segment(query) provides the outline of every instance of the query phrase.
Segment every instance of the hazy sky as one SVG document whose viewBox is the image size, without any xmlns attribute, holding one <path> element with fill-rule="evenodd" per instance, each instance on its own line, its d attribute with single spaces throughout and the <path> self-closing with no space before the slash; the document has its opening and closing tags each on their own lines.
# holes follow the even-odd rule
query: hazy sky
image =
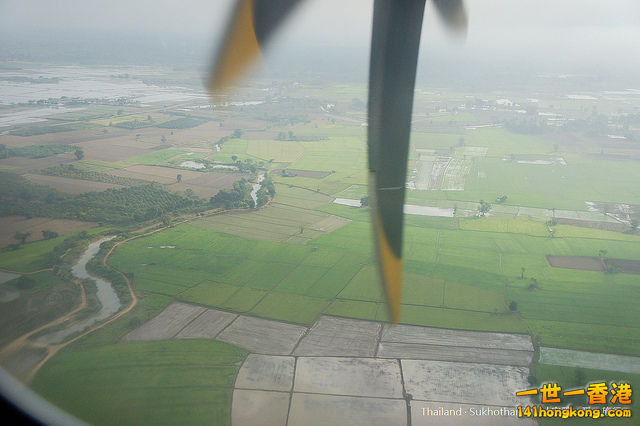
<svg viewBox="0 0 640 426">
<path fill-rule="evenodd" d="M 585 58 L 601 55 L 603 59 L 614 58 L 629 60 L 633 63 L 640 63 L 640 0 L 466 0 L 470 28 L 465 42 L 451 40 L 428 3 L 425 15 L 422 48 L 449 46 L 463 51 L 502 50 L 515 50 L 523 55 L 548 53 L 560 57 L 568 55 Z M 108 1 L 86 0 L 0 0 L 0 27 L 6 31 L 20 28 L 34 34 L 41 28 L 55 31 L 76 30 L 94 33 L 107 31 L 132 32 L 152 34 L 196 36 L 216 43 L 227 19 L 232 4 L 231 0 L 115 0 Z M 318 45 L 368 48 L 371 30 L 373 0 L 305 0 L 272 43 L 276 46 Z"/>
</svg>

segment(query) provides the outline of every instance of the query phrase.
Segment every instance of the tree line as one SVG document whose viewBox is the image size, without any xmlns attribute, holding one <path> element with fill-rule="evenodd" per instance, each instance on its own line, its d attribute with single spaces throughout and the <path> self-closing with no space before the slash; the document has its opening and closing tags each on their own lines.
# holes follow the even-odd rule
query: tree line
<svg viewBox="0 0 640 426">
<path fill-rule="evenodd" d="M 0 189 L 0 216 L 19 215 L 61 218 L 120 224 L 150 220 L 166 214 L 185 210 L 206 208 L 206 203 L 197 198 L 167 191 L 157 182 L 120 189 L 111 189 L 101 192 L 91 192 L 73 195 L 64 193 L 48 187 L 32 183 L 21 176 L 12 173 L 0 172 L 0 181 L 4 182 Z"/>
</svg>

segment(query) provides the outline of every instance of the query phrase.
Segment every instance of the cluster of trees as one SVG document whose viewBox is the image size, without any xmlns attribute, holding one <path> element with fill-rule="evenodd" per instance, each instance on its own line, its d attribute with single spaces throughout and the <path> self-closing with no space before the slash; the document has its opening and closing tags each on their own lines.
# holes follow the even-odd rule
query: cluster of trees
<svg viewBox="0 0 640 426">
<path fill-rule="evenodd" d="M 482 200 L 480 200 L 480 204 L 478 207 L 478 211 L 480 215 L 480 216 L 484 217 L 486 213 L 488 213 L 489 212 L 491 208 L 491 204 Z"/>
<path fill-rule="evenodd" d="M 42 158 L 51 156 L 76 150 L 81 150 L 81 148 L 72 145 L 60 144 L 38 145 L 31 145 L 23 147 L 8 147 L 4 144 L 0 144 L 0 158 L 17 157 Z"/>
<path fill-rule="evenodd" d="M 45 175 L 56 176 L 100 182 L 115 184 L 126 186 L 141 185 L 146 183 L 145 181 L 137 179 L 113 175 L 104 173 L 81 169 L 71 164 L 70 165 L 62 164 L 57 166 L 51 167 L 40 171 L 40 173 Z"/>
<path fill-rule="evenodd" d="M 575 131 L 584 133 L 591 136 L 599 136 L 606 135 L 610 132 L 609 127 L 609 122 L 608 117 L 602 114 L 597 114 L 594 110 L 594 113 L 585 119 L 568 120 L 562 128 L 567 131 Z"/>
<path fill-rule="evenodd" d="M 270 176 L 266 176 L 261 183 L 261 186 L 256 195 L 257 201 L 257 207 L 260 207 L 266 204 L 269 200 L 269 198 L 275 197 L 275 186 Z"/>
<path fill-rule="evenodd" d="M 26 232 L 16 231 L 14 234 L 14 239 L 19 241 L 19 243 L 8 244 L 9 249 L 14 250 L 18 250 L 21 244 L 25 244 L 27 239 L 31 236 L 31 232 Z M 56 238 L 60 235 L 56 232 L 51 230 L 43 230 L 42 233 L 44 239 L 51 239 Z"/>
<path fill-rule="evenodd" d="M 541 119 L 536 116 L 528 116 L 526 117 L 522 117 L 515 119 L 507 120 L 505 123 L 505 128 L 515 133 L 526 134 L 540 134 L 544 133 L 548 130 L 548 126 L 545 120 Z"/>
<path fill-rule="evenodd" d="M 44 186 L 31 183 L 21 176 L 10 173 L 0 173 L 0 179 L 5 183 L 0 189 L 0 215 L 21 215 L 62 218 L 123 224 L 122 223 L 140 222 L 159 217 L 166 213 L 205 208 L 207 204 L 198 199 L 166 191 L 160 184 L 155 183 L 119 189 L 111 189 L 101 192 L 92 192 L 74 195 L 63 193 Z"/>
<path fill-rule="evenodd" d="M 296 141 L 297 137 L 296 136 L 292 130 L 289 130 L 287 133 L 283 132 L 279 132 L 276 138 L 276 140 L 283 141 Z"/>
<path fill-rule="evenodd" d="M 253 174 L 257 173 L 259 165 L 254 161 L 250 159 L 246 159 L 243 161 L 239 160 L 235 161 L 234 165 L 236 166 L 241 173 L 253 173 Z"/>
<path fill-rule="evenodd" d="M 229 190 L 220 190 L 215 196 L 211 197 L 210 202 L 213 205 L 219 207 L 224 207 L 225 209 L 246 208 L 251 208 L 255 207 L 254 202 L 250 195 L 252 190 L 252 185 L 244 178 L 243 178 L 233 184 L 233 189 Z"/>
<path fill-rule="evenodd" d="M 51 230 L 43 230 L 42 233 L 44 240 L 56 238 L 60 235 L 56 232 Z"/>
<path fill-rule="evenodd" d="M 284 177 L 294 177 L 298 175 L 296 174 L 291 172 L 286 169 L 284 169 L 281 171 L 281 175 Z"/>
</svg>

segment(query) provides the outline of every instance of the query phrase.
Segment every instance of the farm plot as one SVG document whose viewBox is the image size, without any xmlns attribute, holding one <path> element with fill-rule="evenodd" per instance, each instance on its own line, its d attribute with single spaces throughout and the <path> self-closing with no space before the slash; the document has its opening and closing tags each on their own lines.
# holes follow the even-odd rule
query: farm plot
<svg viewBox="0 0 640 426">
<path fill-rule="evenodd" d="M 320 183 L 326 181 L 343 184 L 366 184 L 366 145 L 361 139 L 346 137 L 331 139 L 327 141 L 307 142 L 298 142 L 303 146 L 305 153 L 301 159 L 293 164 L 292 167 L 299 170 L 324 172 L 331 171 L 336 171 L 323 179 L 301 177 L 297 178 L 281 178 L 285 179 L 296 179 L 301 180 L 308 179 L 308 184 L 300 185 L 315 190 Z M 345 189 L 343 185 L 340 190 Z"/>
<path fill-rule="evenodd" d="M 80 194 L 88 192 L 100 192 L 109 189 L 119 189 L 125 187 L 122 185 L 92 181 L 69 178 L 57 176 L 50 176 L 31 174 L 22 175 L 31 182 L 42 185 L 45 185 L 66 193 L 75 194 Z"/>
<path fill-rule="evenodd" d="M 460 191 L 464 190 L 465 180 L 471 169 L 472 161 L 468 159 L 453 158 L 447 165 L 443 175 L 441 189 L 445 191 Z"/>
<path fill-rule="evenodd" d="M 141 143 L 130 137 L 119 137 L 117 138 L 103 139 L 77 143 L 75 144 L 83 149 L 85 155 L 85 159 L 90 160 L 97 160 L 107 162 L 113 162 L 124 161 L 134 157 L 138 157 L 150 154 L 153 154 L 154 150 L 152 145 Z"/>
<path fill-rule="evenodd" d="M 176 191 L 184 191 L 191 188 L 195 195 L 206 198 L 209 198 L 215 195 L 222 189 L 231 189 L 234 183 L 242 178 L 247 176 L 241 173 L 238 173 L 222 171 L 223 172 L 205 172 L 197 173 L 197 176 L 190 175 L 189 177 L 182 179 L 182 183 L 175 183 L 169 186 L 169 189 Z M 182 175 L 182 170 L 178 172 Z"/>
<path fill-rule="evenodd" d="M 443 176 L 451 157 L 447 156 L 437 155 L 435 151 L 431 150 L 417 150 L 419 158 L 416 164 L 416 168 L 409 183 L 410 189 L 427 190 L 431 190 L 440 189 L 442 184 Z"/>
<path fill-rule="evenodd" d="M 307 178 L 316 179 L 321 179 L 331 175 L 331 172 L 320 171 L 302 170 L 298 169 L 286 168 L 287 172 L 296 176 Z"/>
<path fill-rule="evenodd" d="M 149 114 L 139 113 L 141 114 L 131 114 L 95 120 L 91 121 L 91 123 L 103 126 L 117 126 L 121 125 L 125 128 L 136 128 L 150 126 L 160 124 L 171 120 L 173 117 L 169 115 L 154 112 Z"/>
<path fill-rule="evenodd" d="M 470 172 L 473 161 L 473 157 L 480 157 L 486 155 L 486 148 L 478 147 L 464 147 L 470 154 L 464 154 L 456 151 L 454 155 L 435 150 L 421 149 L 416 150 L 418 157 L 415 168 L 411 174 L 408 185 L 409 189 L 427 190 L 462 191 L 464 188 L 466 178 Z"/>
<path fill-rule="evenodd" d="M 40 170 L 55 166 L 62 164 L 70 163 L 76 159 L 73 152 L 42 158 L 11 157 L 9 158 L 0 159 L 0 167 L 8 170 L 20 172 L 36 172 Z"/>
<path fill-rule="evenodd" d="M 276 203 L 272 207 L 248 213 L 232 215 L 228 214 L 206 218 L 193 223 L 197 226 L 247 238 L 275 241 L 283 241 L 305 243 L 319 236 L 330 232 L 347 224 L 349 220 L 324 213 Z"/>
<path fill-rule="evenodd" d="M 313 209 L 331 202 L 331 197 L 312 191 L 305 189 L 282 184 L 276 184 L 276 196 L 274 200 L 274 203 L 282 204 L 297 207 L 308 209 Z"/>
<path fill-rule="evenodd" d="M 153 165 L 161 164 L 166 163 L 173 158 L 185 153 L 185 151 L 173 149 L 153 149 L 152 151 L 132 158 L 128 158 L 120 163 L 118 163 L 124 166 L 140 164 Z"/>
<path fill-rule="evenodd" d="M 272 160 L 278 163 L 291 163 L 300 159 L 304 153 L 304 149 L 298 142 L 294 141 L 262 140 L 250 140 L 247 145 L 247 149 L 246 153 L 252 156 L 268 161 Z"/>
<path fill-rule="evenodd" d="M 600 258 L 596 257 L 570 256 L 554 256 L 548 255 L 546 257 L 550 266 L 560 268 L 576 269 L 580 270 L 595 271 L 603 271 L 603 262 Z"/>
<path fill-rule="evenodd" d="M 640 357 L 636 357 L 587 352 L 563 349 L 540 347 L 540 357 L 539 362 L 545 364 L 561 366 L 578 367 L 593 369 L 616 371 L 634 374 L 640 374 Z"/>
<path fill-rule="evenodd" d="M 627 259 L 605 258 L 582 256 L 556 256 L 546 255 L 549 265 L 555 268 L 559 268 L 574 269 L 588 271 L 607 271 L 626 274 L 640 274 L 640 260 Z"/>
<path fill-rule="evenodd" d="M 63 219 L 39 218 L 34 218 L 28 219 L 23 216 L 6 216 L 0 218 L 0 248 L 16 242 L 14 235 L 16 231 L 27 232 L 31 234 L 28 238 L 28 241 L 37 241 L 43 239 L 42 231 L 47 230 L 54 231 L 61 235 L 88 229 L 95 227 L 95 223 L 71 220 Z"/>
<path fill-rule="evenodd" d="M 44 366 L 33 382 L 33 389 L 50 401 L 86 422 L 94 424 L 229 424 L 233 385 L 240 365 L 246 356 L 246 351 L 222 342 L 199 340 L 174 340 L 176 341 L 135 342 L 78 349 L 61 353 Z"/>
<path fill-rule="evenodd" d="M 418 327 L 386 327 L 377 322 L 322 316 L 310 330 L 290 324 L 228 314 L 220 311 L 208 310 L 174 337 L 181 338 L 181 334 L 208 313 L 219 319 L 225 316 L 224 324 L 217 320 L 218 332 L 202 337 L 230 342 L 252 352 L 242 365 L 236 376 L 232 407 L 232 423 L 237 426 L 255 424 L 256 419 L 270 419 L 280 425 L 285 418 L 301 420 L 306 424 L 323 424 L 340 419 L 366 419 L 367 424 L 406 424 L 406 404 L 402 395 L 410 392 L 414 397 L 411 405 L 426 406 L 435 403 L 472 405 L 487 403 L 486 388 L 490 388 L 489 404 L 498 407 L 512 407 L 518 402 L 514 392 L 525 388 L 529 369 L 522 363 L 531 361 L 533 349 L 529 336 L 456 331 Z M 442 340 L 454 346 L 433 345 L 432 352 L 422 351 L 415 360 L 415 349 L 390 356 L 385 344 L 425 346 Z M 463 362 L 442 361 L 443 355 L 465 354 Z M 131 333 L 149 329 L 147 325 L 156 320 L 152 320 Z M 465 383 L 463 392 L 455 390 L 458 383 Z M 162 317 L 169 307 L 157 317 Z"/>
<path fill-rule="evenodd" d="M 153 181 L 164 184 L 168 184 L 175 183 L 177 179 L 177 175 L 181 173 L 183 181 L 200 177 L 202 177 L 202 173 L 193 171 L 179 170 L 167 167 L 148 165 L 135 165 L 122 169 L 109 171 L 108 173 L 113 175 L 151 181 Z"/>
</svg>

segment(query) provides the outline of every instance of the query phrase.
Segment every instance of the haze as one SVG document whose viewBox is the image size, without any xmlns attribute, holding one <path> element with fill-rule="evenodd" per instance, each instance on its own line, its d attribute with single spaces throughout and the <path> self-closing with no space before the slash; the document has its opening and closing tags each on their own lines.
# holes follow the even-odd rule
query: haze
<svg viewBox="0 0 640 426">
<path fill-rule="evenodd" d="M 423 52 L 446 51 L 448 56 L 465 61 L 480 54 L 486 62 L 499 61 L 534 63 L 539 66 L 591 66 L 595 57 L 614 71 L 631 68 L 638 70 L 640 59 L 637 48 L 640 44 L 640 4 L 634 0 L 596 1 L 565 0 L 553 1 L 468 0 L 469 30 L 465 41 L 450 35 L 438 20 L 430 3 L 425 14 L 422 47 Z M 232 4 L 231 0 L 209 1 L 189 0 L 178 5 L 171 1 L 119 1 L 108 2 L 65 0 L 58 2 L 9 0 L 0 3 L 0 32 L 4 41 L 0 45 L 0 54 L 6 58 L 15 43 L 36 42 L 53 44 L 64 51 L 69 39 L 80 38 L 74 42 L 95 44 L 97 40 L 124 40 L 123 49 L 164 47 L 165 51 L 156 56 L 189 52 L 194 62 L 206 62 L 224 27 Z M 272 42 L 271 52 L 307 50 L 313 45 L 316 56 L 347 49 L 357 52 L 356 59 L 367 60 L 372 14 L 372 0 L 328 1 L 310 0 L 302 3 L 288 23 Z M 118 62 L 118 54 L 104 54 L 101 62 Z M 295 62 L 296 54 L 288 56 L 289 62 Z"/>
</svg>

